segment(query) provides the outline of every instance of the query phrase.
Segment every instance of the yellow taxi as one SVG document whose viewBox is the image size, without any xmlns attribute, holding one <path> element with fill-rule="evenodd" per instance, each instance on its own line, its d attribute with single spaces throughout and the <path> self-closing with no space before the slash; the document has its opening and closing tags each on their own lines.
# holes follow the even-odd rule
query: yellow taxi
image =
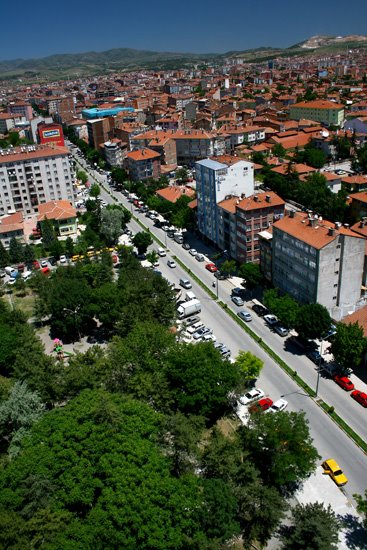
<svg viewBox="0 0 367 550">
<path fill-rule="evenodd" d="M 343 472 L 337 463 L 334 459 L 327 459 L 321 464 L 324 470 L 324 474 L 326 474 L 330 476 L 338 486 L 344 486 L 348 481 L 348 479 Z"/>
<path fill-rule="evenodd" d="M 72 256 L 71 260 L 73 261 L 71 262 L 76 262 L 80 260 L 80 255 L 76 255 Z"/>
</svg>

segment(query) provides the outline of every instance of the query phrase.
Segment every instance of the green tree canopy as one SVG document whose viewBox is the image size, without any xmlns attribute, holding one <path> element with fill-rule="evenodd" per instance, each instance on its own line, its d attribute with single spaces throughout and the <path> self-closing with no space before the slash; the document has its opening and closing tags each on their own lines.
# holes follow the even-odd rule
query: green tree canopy
<svg viewBox="0 0 367 550">
<path fill-rule="evenodd" d="M 22 259 L 24 258 L 23 245 L 14 237 L 13 236 L 10 240 L 9 245 L 9 254 L 10 262 L 13 263 L 17 263 L 24 260 Z"/>
<path fill-rule="evenodd" d="M 153 241 L 151 236 L 148 232 L 144 231 L 142 231 L 135 234 L 132 240 L 133 244 L 135 245 L 137 249 L 139 254 L 144 254 L 152 243 Z"/>
<path fill-rule="evenodd" d="M 301 337 L 312 339 L 319 338 L 326 334 L 330 327 L 331 323 L 331 318 L 326 308 L 318 303 L 313 304 L 307 304 L 300 307 L 298 313 L 297 321 L 294 327 Z"/>
<path fill-rule="evenodd" d="M 276 316 L 277 316 L 281 323 L 287 327 L 292 328 L 294 327 L 297 321 L 299 313 L 299 305 L 291 296 L 287 294 L 280 296 L 277 289 L 271 289 L 264 292 L 264 303 L 269 310 Z"/>
<path fill-rule="evenodd" d="M 0 242 L 0 267 L 3 268 L 9 265 L 10 261 L 10 257 L 8 252 L 5 248 L 2 242 Z"/>
<path fill-rule="evenodd" d="M 263 361 L 256 356 L 250 352 L 240 351 L 236 359 L 236 364 L 241 374 L 244 383 L 247 384 L 252 381 L 258 377 L 264 365 Z"/>
<path fill-rule="evenodd" d="M 116 244 L 118 238 L 122 233 L 122 229 L 125 222 L 125 217 L 124 213 L 122 209 L 114 209 L 104 208 L 101 213 L 101 222 L 100 231 L 106 241 L 108 245 Z"/>
<path fill-rule="evenodd" d="M 88 176 L 86 172 L 82 170 L 78 170 L 76 173 L 76 178 L 81 181 L 84 186 L 88 180 Z"/>
<path fill-rule="evenodd" d="M 260 266 L 258 264 L 250 263 L 245 263 L 240 266 L 239 272 L 240 276 L 244 278 L 245 282 L 247 288 L 252 289 L 259 285 L 262 282 L 263 278 L 262 274 L 260 270 Z"/>
<path fill-rule="evenodd" d="M 308 550 L 312 549 L 323 550 L 336 550 L 338 547 L 338 534 L 340 527 L 340 522 L 333 511 L 330 506 L 325 507 L 323 503 L 316 502 L 304 505 L 296 505 L 292 510 L 292 516 L 291 525 L 282 529 L 282 548 L 285 550 Z"/>
<path fill-rule="evenodd" d="M 363 352 L 365 351 L 367 344 L 367 340 L 364 336 L 362 327 L 357 322 L 348 324 L 342 323 L 337 324 L 336 334 L 331 345 L 331 350 L 336 360 L 344 370 L 355 369 L 361 363 Z"/>
</svg>

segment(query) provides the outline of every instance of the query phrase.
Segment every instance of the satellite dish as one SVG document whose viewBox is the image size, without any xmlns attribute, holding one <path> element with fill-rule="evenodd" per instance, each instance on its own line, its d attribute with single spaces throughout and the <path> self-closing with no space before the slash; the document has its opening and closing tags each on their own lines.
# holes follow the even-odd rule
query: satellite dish
<svg viewBox="0 0 367 550">
<path fill-rule="evenodd" d="M 323 130 L 322 132 L 322 136 L 326 138 L 329 137 L 329 132 L 327 130 Z"/>
</svg>

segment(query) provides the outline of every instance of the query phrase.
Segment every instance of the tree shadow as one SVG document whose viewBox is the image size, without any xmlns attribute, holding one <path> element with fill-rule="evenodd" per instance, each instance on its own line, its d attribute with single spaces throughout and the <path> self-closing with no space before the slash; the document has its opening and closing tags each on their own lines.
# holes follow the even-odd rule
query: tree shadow
<svg viewBox="0 0 367 550">
<path fill-rule="evenodd" d="M 348 548 L 352 550 L 360 550 L 367 549 L 367 530 L 363 526 L 362 521 L 357 517 L 351 514 L 347 514 L 343 516 L 338 516 L 345 532 L 345 537 L 346 543 Z"/>
</svg>

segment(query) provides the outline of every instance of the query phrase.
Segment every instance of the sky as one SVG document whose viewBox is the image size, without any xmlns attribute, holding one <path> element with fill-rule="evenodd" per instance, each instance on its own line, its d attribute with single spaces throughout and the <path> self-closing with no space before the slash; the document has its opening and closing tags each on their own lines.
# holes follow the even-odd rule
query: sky
<svg viewBox="0 0 367 550">
<path fill-rule="evenodd" d="M 243 50 L 264 46 L 287 47 L 318 34 L 334 35 L 367 34 L 367 0 L 333 0 L 246 0 L 226 2 L 222 0 L 187 0 L 181 3 L 170 0 L 140 0 L 136 2 L 125 0 L 109 0 L 105 2 L 94 0 L 62 0 L 58 2 L 19 0 L 15 2 L 3 2 L 1 8 L 0 60 L 22 58 L 38 58 L 57 53 L 79 53 L 89 51 L 101 51 L 121 47 L 159 51 L 207 53 L 222 53 L 233 50 Z"/>
</svg>

